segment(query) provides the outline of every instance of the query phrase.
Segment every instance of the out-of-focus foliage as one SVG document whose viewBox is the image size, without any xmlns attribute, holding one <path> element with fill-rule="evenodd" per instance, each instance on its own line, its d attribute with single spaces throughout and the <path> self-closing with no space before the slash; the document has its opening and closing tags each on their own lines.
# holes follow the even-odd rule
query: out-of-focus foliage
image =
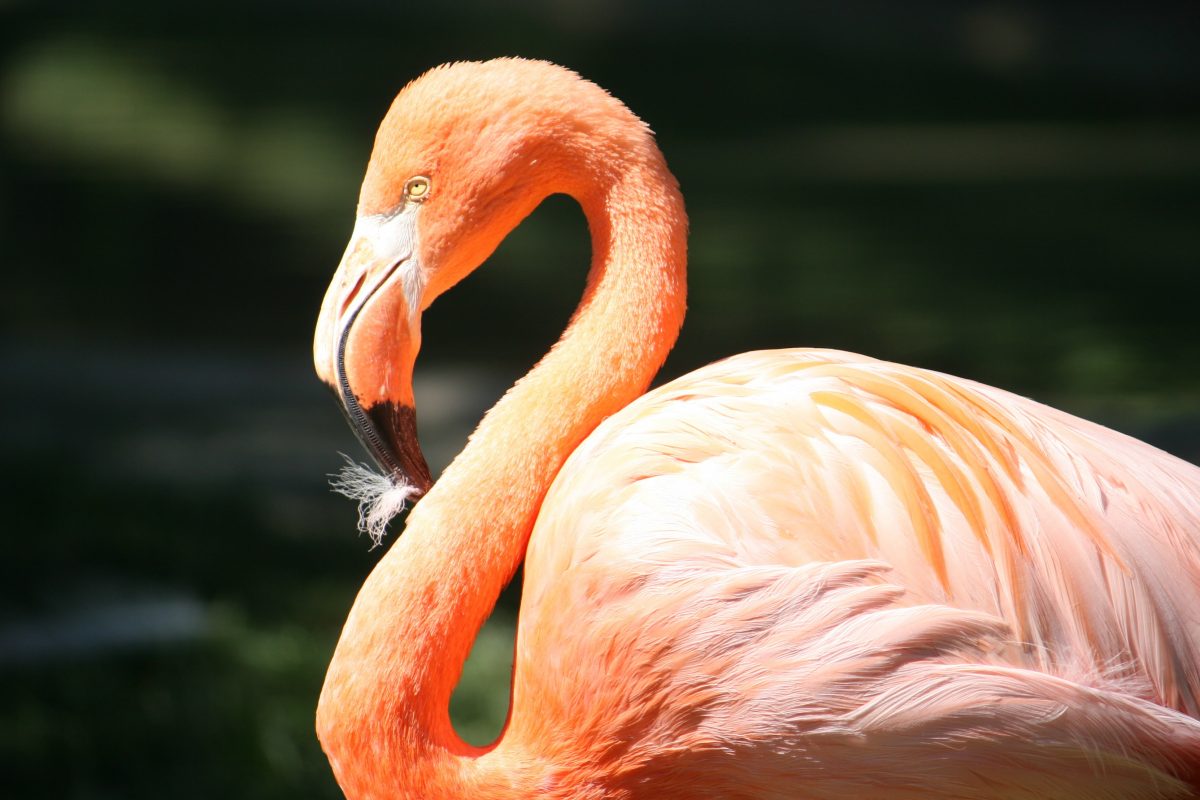
<svg viewBox="0 0 1200 800">
<path fill-rule="evenodd" d="M 739 3 L 613 0 L 423 3 L 154 3 L 130 0 L 120 5 L 0 3 L 0 222 L 5 287 L 0 293 L 0 370 L 9 402 L 0 418 L 0 458 L 6 491 L 0 606 L 0 772 L 13 796 L 89 798 L 338 796 L 311 729 L 325 663 L 357 586 L 380 554 L 352 534 L 353 508 L 327 492 L 323 477 L 357 446 L 307 364 L 309 338 L 321 296 L 351 227 L 356 191 L 378 121 L 402 83 L 441 61 L 515 54 L 563 62 L 620 96 L 654 128 L 687 197 L 692 226 L 690 317 L 666 375 L 748 348 L 805 345 L 838 347 L 954 372 L 1030 394 L 1137 434 L 1195 461 L 1200 458 L 1200 328 L 1193 309 L 1200 290 L 1200 44 L 1191 3 Z M 435 469 L 451 458 L 480 412 L 552 342 L 582 287 L 589 249 L 585 224 L 571 201 L 554 197 L 508 240 L 488 265 L 426 314 L 418 390 L 422 435 Z M 517 591 L 511 591 L 480 639 L 453 706 L 460 732 L 476 744 L 492 739 L 504 717 Z"/>
</svg>

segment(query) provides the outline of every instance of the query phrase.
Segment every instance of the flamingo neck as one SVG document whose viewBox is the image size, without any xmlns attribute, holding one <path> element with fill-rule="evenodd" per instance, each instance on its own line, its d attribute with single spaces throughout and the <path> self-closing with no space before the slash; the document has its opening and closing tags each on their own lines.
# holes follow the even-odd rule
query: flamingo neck
<svg viewBox="0 0 1200 800">
<path fill-rule="evenodd" d="M 411 513 L 405 531 L 366 580 L 348 618 L 327 675 L 318 710 L 318 732 L 343 790 L 350 799 L 400 796 L 418 788 L 425 798 L 477 788 L 482 779 L 474 757 L 487 751 L 462 743 L 450 725 L 448 703 L 474 639 L 521 562 L 544 495 L 566 458 L 599 423 L 643 393 L 677 337 L 685 306 L 686 219 L 678 187 L 648 134 L 640 155 L 623 148 L 619 158 L 587 172 L 591 183 L 574 181 L 566 186 L 585 210 L 593 242 L 593 261 L 583 299 L 559 342 L 485 417 L 463 451 Z"/>
</svg>

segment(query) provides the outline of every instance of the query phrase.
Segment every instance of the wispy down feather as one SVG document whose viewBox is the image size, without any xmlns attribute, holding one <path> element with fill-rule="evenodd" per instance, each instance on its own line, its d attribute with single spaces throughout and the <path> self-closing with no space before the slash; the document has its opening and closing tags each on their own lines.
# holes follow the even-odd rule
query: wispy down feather
<svg viewBox="0 0 1200 800">
<path fill-rule="evenodd" d="M 342 453 L 346 463 L 339 472 L 329 475 L 331 488 L 338 493 L 358 502 L 358 530 L 371 536 L 374 546 L 379 546 L 386 534 L 388 523 L 405 509 L 409 499 L 419 494 L 419 490 L 414 486 L 377 473 L 365 464 L 356 461 Z"/>
</svg>

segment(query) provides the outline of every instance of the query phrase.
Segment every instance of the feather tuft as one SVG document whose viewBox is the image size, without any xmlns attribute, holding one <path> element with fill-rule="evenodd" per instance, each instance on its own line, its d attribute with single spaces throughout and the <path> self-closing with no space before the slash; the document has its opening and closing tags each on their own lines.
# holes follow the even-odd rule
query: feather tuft
<svg viewBox="0 0 1200 800">
<path fill-rule="evenodd" d="M 404 510 L 409 500 L 419 494 L 419 490 L 414 486 L 380 474 L 364 464 L 356 461 L 342 453 L 346 463 L 337 474 L 330 474 L 330 485 L 333 491 L 358 502 L 358 530 L 371 536 L 373 547 L 380 546 L 387 531 L 387 524 Z"/>
</svg>

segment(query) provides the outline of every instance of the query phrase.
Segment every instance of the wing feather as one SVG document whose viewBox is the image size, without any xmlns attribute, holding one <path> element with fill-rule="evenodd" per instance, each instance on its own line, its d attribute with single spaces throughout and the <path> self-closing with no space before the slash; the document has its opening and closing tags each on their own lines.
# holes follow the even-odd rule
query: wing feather
<svg viewBox="0 0 1200 800">
<path fill-rule="evenodd" d="M 1200 759 L 1200 705 L 1200 469 L 1135 440 L 1003 391 L 944 375 L 832 351 L 800 350 L 751 353 L 712 365 L 650 393 L 601 425 L 571 457 L 548 494 L 530 542 L 513 692 L 537 696 L 542 721 L 513 720 L 513 725 L 550 725 L 590 707 L 598 715 L 625 708 L 610 739 L 637 772 L 636 742 L 690 741 L 729 749 L 775 742 L 780 754 L 817 735 L 893 737 L 899 759 L 929 758 L 929 742 L 947 736 L 972 751 L 979 774 L 1008 788 L 986 796 L 1119 796 L 1129 786 L 1159 786 L 1134 796 L 1175 796 L 1192 776 L 1178 764 L 1181 752 Z M 1030 764 L 1080 763 L 1051 780 L 1006 784 L 1002 752 L 986 743 L 999 742 Z M 591 660 L 617 681 L 586 686 L 545 682 Z M 1097 763 L 1114 780 L 1089 795 L 1068 793 Z M 1015 744 L 1023 735 L 1043 742 L 1056 760 Z M 559 729 L 595 730 L 605 722 L 590 716 Z M 712 731 L 759 725 L 725 740 Z M 522 663 L 550 665 L 546 676 L 521 670 Z M 947 785 L 969 778 L 950 770 Z"/>
</svg>

